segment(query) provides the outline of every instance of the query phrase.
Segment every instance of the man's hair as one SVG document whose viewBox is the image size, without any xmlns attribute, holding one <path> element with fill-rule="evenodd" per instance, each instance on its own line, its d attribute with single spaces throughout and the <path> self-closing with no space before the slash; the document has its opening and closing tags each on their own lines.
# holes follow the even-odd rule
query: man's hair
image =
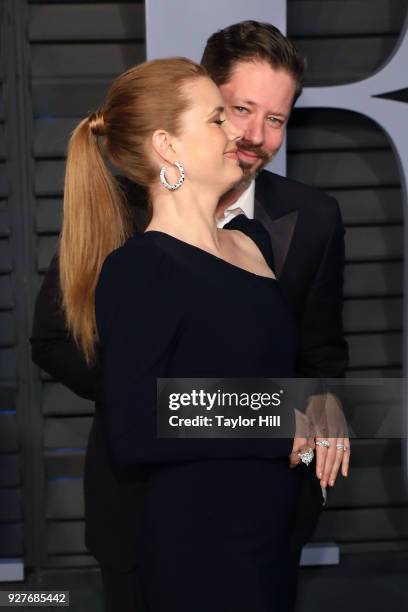
<svg viewBox="0 0 408 612">
<path fill-rule="evenodd" d="M 285 70 L 294 78 L 296 85 L 294 103 L 302 92 L 306 63 L 299 53 L 294 44 L 275 27 L 268 23 L 263 23 L 251 20 L 247 20 L 230 26 L 216 32 L 208 39 L 201 62 L 217 85 L 226 84 L 230 79 L 236 63 L 260 60 L 268 62 L 272 68 Z"/>
</svg>

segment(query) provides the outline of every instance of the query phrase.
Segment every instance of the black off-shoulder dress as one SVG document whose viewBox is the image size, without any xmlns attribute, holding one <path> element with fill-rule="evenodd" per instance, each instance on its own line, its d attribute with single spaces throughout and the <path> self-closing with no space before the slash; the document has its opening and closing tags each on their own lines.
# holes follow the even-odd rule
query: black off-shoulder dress
<svg viewBox="0 0 408 612">
<path fill-rule="evenodd" d="M 150 612 L 282 612 L 293 610 L 291 591 L 296 570 L 290 549 L 291 537 L 300 492 L 301 470 L 289 468 L 290 439 L 159 439 L 156 435 L 156 379 L 160 377 L 294 377 L 297 340 L 296 323 L 276 280 L 247 271 L 183 241 L 160 231 L 149 231 L 126 241 L 125 245 L 108 256 L 103 266 L 96 291 L 96 315 L 102 367 L 102 388 L 101 405 L 108 444 L 114 461 L 121 465 L 142 464 L 149 466 L 141 529 L 140 565 L 147 608 Z"/>
</svg>

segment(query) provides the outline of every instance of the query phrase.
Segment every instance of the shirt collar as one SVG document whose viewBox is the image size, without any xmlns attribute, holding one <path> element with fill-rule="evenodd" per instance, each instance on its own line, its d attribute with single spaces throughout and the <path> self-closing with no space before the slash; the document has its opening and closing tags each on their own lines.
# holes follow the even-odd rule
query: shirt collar
<svg viewBox="0 0 408 612">
<path fill-rule="evenodd" d="M 224 219 L 230 214 L 230 212 L 238 208 L 240 208 L 248 218 L 254 218 L 254 209 L 255 187 L 255 182 L 256 181 L 252 180 L 249 186 L 234 203 L 227 207 L 224 212 Z"/>
</svg>

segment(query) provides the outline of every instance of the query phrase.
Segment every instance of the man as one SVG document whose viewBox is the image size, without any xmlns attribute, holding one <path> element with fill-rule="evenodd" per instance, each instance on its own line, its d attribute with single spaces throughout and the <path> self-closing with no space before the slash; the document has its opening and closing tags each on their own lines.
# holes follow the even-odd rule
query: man
<svg viewBox="0 0 408 612">
<path fill-rule="evenodd" d="M 262 169 L 275 156 L 282 144 L 286 127 L 293 107 L 302 90 L 305 65 L 293 44 L 272 25 L 251 21 L 245 21 L 226 28 L 212 35 L 207 42 L 202 61 L 223 95 L 228 119 L 243 132 L 243 138 L 238 144 L 238 154 L 244 173 L 244 181 L 222 199 L 218 207 L 219 226 L 240 227 L 240 213 L 261 221 L 268 231 L 271 239 L 276 276 L 299 321 L 300 342 L 296 374 L 301 378 L 343 378 L 348 361 L 348 348 L 344 338 L 342 318 L 344 257 L 344 229 L 338 204 L 334 199 L 319 191 Z M 307 470 L 294 545 L 297 552 L 310 538 L 316 526 L 326 488 L 335 484 L 332 476 L 322 471 L 322 453 L 320 448 L 315 470 Z M 343 426 L 340 409 L 339 427 Z M 328 407 L 331 396 L 325 395 Z M 312 402 L 308 408 L 313 411 Z"/>
<path fill-rule="evenodd" d="M 298 320 L 300 338 L 297 370 L 299 377 L 336 377 L 344 375 L 348 356 L 342 325 L 342 297 L 344 254 L 344 231 L 337 201 L 318 191 L 261 169 L 279 151 L 293 105 L 302 90 L 304 64 L 291 42 L 271 25 L 248 21 L 232 26 L 214 34 L 208 41 L 202 60 L 224 96 L 228 119 L 245 133 L 239 148 L 239 159 L 245 171 L 245 180 L 221 200 L 217 213 L 219 226 L 241 227 L 243 213 L 262 222 L 270 234 L 277 279 Z M 144 474 L 141 468 L 119 470 L 112 465 L 106 450 L 100 419 L 96 413 L 89 440 L 85 471 L 86 545 L 101 565 L 107 610 L 143 610 L 137 574 L 137 536 L 134 520 L 140 510 Z M 37 301 L 31 341 L 33 360 L 45 370 L 79 394 L 90 399 L 97 398 L 97 369 L 89 369 L 73 341 L 66 333 L 64 321 L 58 306 L 58 260 L 55 256 L 47 273 Z M 304 502 L 294 545 L 297 556 L 314 528 L 322 502 L 320 484 L 326 487 L 330 474 L 316 475 L 311 467 L 307 474 L 304 490 Z M 146 197 L 142 189 L 122 179 L 127 198 L 135 214 L 135 232 L 142 232 L 148 221 Z M 310 512 L 305 518 L 303 508 Z"/>
</svg>

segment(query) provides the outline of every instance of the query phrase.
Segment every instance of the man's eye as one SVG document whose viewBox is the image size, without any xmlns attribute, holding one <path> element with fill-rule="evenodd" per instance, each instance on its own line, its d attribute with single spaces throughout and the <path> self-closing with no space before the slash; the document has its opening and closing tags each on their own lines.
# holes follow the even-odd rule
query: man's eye
<svg viewBox="0 0 408 612">
<path fill-rule="evenodd" d="M 236 111 L 240 114 L 244 114 L 244 113 L 248 112 L 248 109 L 244 107 L 240 106 L 236 106 L 234 107 Z"/>
<path fill-rule="evenodd" d="M 283 121 L 280 119 L 279 119 L 276 117 L 271 116 L 271 117 L 268 118 L 268 121 L 274 125 L 277 126 L 283 125 Z"/>
</svg>

